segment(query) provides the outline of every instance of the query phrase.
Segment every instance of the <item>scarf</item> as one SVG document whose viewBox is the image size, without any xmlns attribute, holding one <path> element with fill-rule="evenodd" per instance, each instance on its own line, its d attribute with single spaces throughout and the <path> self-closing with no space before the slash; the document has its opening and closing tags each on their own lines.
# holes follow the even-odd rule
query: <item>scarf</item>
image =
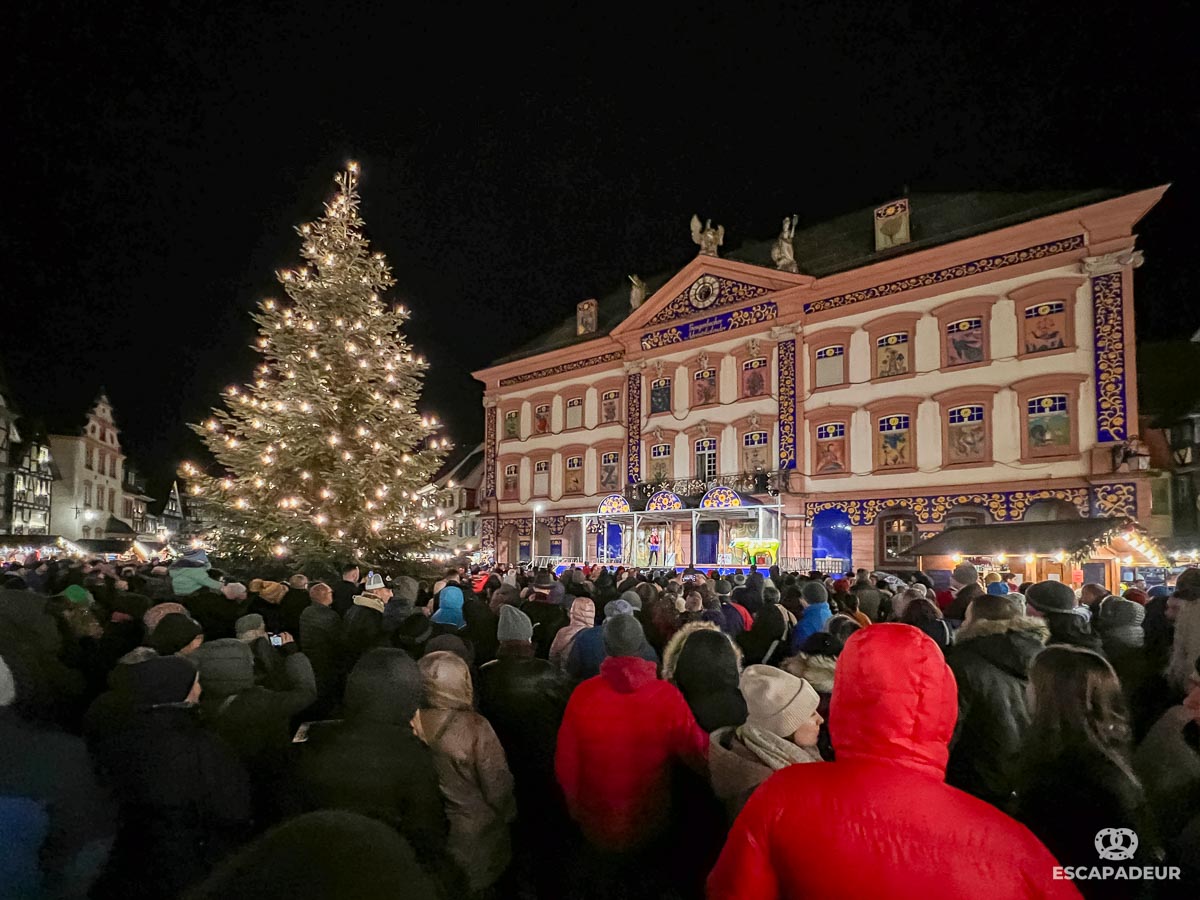
<svg viewBox="0 0 1200 900">
<path fill-rule="evenodd" d="M 757 756 L 759 760 L 773 770 L 778 770 L 794 764 L 798 764 L 823 761 L 815 748 L 801 747 L 772 733 L 748 724 L 744 724 L 738 727 L 736 734 L 743 744 Z"/>
<path fill-rule="evenodd" d="M 383 600 L 372 595 L 366 594 L 354 597 L 353 604 L 375 610 L 381 614 L 384 613 L 386 604 Z"/>
</svg>

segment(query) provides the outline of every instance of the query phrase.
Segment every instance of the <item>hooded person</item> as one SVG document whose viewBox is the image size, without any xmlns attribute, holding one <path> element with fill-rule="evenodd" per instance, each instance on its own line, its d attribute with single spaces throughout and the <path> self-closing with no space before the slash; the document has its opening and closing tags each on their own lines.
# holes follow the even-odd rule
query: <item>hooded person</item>
<svg viewBox="0 0 1200 900">
<path fill-rule="evenodd" d="M 596 611 L 594 602 L 589 598 L 581 597 L 573 600 L 570 608 L 568 624 L 559 630 L 551 645 L 548 656 L 549 662 L 557 668 L 562 669 L 565 665 L 575 639 L 578 634 L 586 629 L 594 627 Z"/>
<path fill-rule="evenodd" d="M 754 789 L 776 771 L 791 765 L 822 761 L 817 745 L 823 719 L 819 713 L 820 696 L 806 681 L 778 668 L 752 664 L 741 674 L 740 689 L 745 698 L 748 713 L 744 724 L 727 726 L 711 734 L 709 754 L 709 770 L 713 791 L 725 805 L 732 823 Z"/>
<path fill-rule="evenodd" d="M 1032 585 L 1025 593 L 1029 605 L 1042 616 L 1049 629 L 1050 635 L 1047 645 L 1065 644 L 1078 646 L 1103 654 L 1103 647 L 1100 639 L 1092 630 L 1087 620 L 1075 612 L 1077 605 L 1074 591 L 1067 585 L 1059 581 L 1047 580 Z"/>
<path fill-rule="evenodd" d="M 505 582 L 499 588 L 494 591 L 489 599 L 489 607 L 496 616 L 499 616 L 500 608 L 504 605 L 510 605 L 519 606 L 521 602 L 519 589 L 515 585 Z"/>
<path fill-rule="evenodd" d="M 663 875 L 653 854 L 644 854 L 671 822 L 671 784 L 674 765 L 684 763 L 699 773 L 705 773 L 709 736 L 699 727 L 679 688 L 657 678 L 654 664 L 635 655 L 646 641 L 640 624 L 632 615 L 617 615 L 603 625 L 607 655 L 599 675 L 580 684 L 571 696 L 558 736 L 554 768 L 572 819 L 579 825 L 591 850 L 599 854 L 600 880 L 627 878 L 630 861 L 640 862 L 639 877 L 652 884 Z"/>
<path fill-rule="evenodd" d="M 186 894 L 182 900 L 230 900 L 237 897 L 252 897 L 258 900 L 295 900 L 299 898 L 354 898 L 358 900 L 438 900 L 439 895 L 433 883 L 421 868 L 409 843 L 389 826 L 366 816 L 340 811 L 322 811 L 303 814 L 276 827 L 221 863 L 204 882 Z"/>
<path fill-rule="evenodd" d="M 739 688 L 739 679 L 742 668 L 742 653 L 735 643 L 712 623 L 698 622 L 682 627 L 664 649 L 662 678 L 678 688 L 692 711 L 700 728 L 709 733 L 724 727 L 741 725 L 746 720 L 746 703 Z"/>
<path fill-rule="evenodd" d="M 537 658 L 548 659 L 550 646 L 559 629 L 568 624 L 568 614 L 564 606 L 551 602 L 550 593 L 556 582 L 549 570 L 541 569 L 536 573 L 529 599 L 523 604 L 522 609 L 532 622 L 534 629 L 533 644 Z"/>
<path fill-rule="evenodd" d="M 977 597 L 968 607 L 965 620 L 946 656 L 957 683 L 959 711 L 955 738 L 947 768 L 947 782 L 1010 813 L 1023 737 L 1030 721 L 1026 699 L 1029 667 L 1050 636 L 1043 620 L 1018 615 L 1006 596 L 990 594 Z"/>
<path fill-rule="evenodd" d="M 797 652 L 810 635 L 821 631 L 832 615 L 828 593 L 824 585 L 816 581 L 809 581 L 802 586 L 802 599 L 806 605 L 802 615 L 792 634 L 792 652 Z"/>
<path fill-rule="evenodd" d="M 170 585 L 175 597 L 183 597 L 203 588 L 218 591 L 222 590 L 223 584 L 209 576 L 211 565 L 205 551 L 200 548 L 187 551 L 173 561 L 169 568 Z"/>
<path fill-rule="evenodd" d="M 474 710 L 471 674 L 467 663 L 456 654 L 445 651 L 430 652 L 419 661 L 425 698 L 418 714 L 421 733 L 432 752 L 449 824 L 448 852 L 466 876 L 470 890 L 477 893 L 493 885 L 506 870 L 512 857 L 508 825 L 516 816 L 512 777 L 501 746 L 489 721 Z"/>
<path fill-rule="evenodd" d="M 736 641 L 742 650 L 747 664 L 772 663 L 787 651 L 788 620 L 782 607 L 778 605 L 779 592 L 772 587 L 764 590 L 764 598 L 755 615 L 750 628 L 737 636 Z M 769 602 L 765 599 L 768 595 L 772 598 Z"/>
<path fill-rule="evenodd" d="M 414 725 L 423 690 L 420 668 L 402 649 L 380 647 L 366 651 L 347 677 L 344 720 L 310 730 L 295 767 L 301 803 L 311 809 L 336 809 L 368 815 L 396 829 L 410 843 L 425 871 L 453 884 L 453 869 L 445 855 L 448 826 L 432 751 L 415 733 Z"/>
<path fill-rule="evenodd" d="M 945 785 L 943 780 L 957 712 L 955 680 L 938 645 L 913 626 L 884 623 L 854 633 L 839 659 L 838 681 L 833 694 L 831 732 L 838 760 L 819 766 L 788 766 L 755 790 L 733 826 L 718 863 L 707 878 L 709 900 L 771 900 L 784 897 L 899 897 L 978 898 L 983 884 L 988 896 L 1011 898 L 1078 898 L 1072 882 L 1054 879 L 1055 859 L 1028 830 L 985 802 Z M 796 841 L 815 822 L 822 822 L 822 841 Z"/>
<path fill-rule="evenodd" d="M 248 776 L 230 749 L 200 724 L 195 701 L 202 694 L 195 666 L 185 657 L 164 655 L 128 667 L 132 714 L 126 726 L 98 743 L 96 750 L 98 772 L 120 802 L 118 831 L 106 866 L 90 895 L 95 898 L 171 898 L 198 881 L 248 834 L 251 814 Z"/>
<path fill-rule="evenodd" d="M 437 603 L 438 607 L 431 617 L 431 622 L 435 625 L 442 627 L 434 629 L 440 633 L 453 633 L 465 628 L 466 624 L 463 614 L 464 597 L 461 587 L 456 584 L 449 584 L 442 588 L 437 597 Z"/>
</svg>

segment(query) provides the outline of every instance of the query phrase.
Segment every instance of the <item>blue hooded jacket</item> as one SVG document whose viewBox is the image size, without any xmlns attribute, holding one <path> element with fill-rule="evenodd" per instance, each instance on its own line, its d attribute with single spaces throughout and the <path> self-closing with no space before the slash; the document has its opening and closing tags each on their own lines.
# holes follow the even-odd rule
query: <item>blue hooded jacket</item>
<svg viewBox="0 0 1200 900">
<path fill-rule="evenodd" d="M 828 602 L 811 603 L 804 611 L 802 616 L 794 630 L 791 646 L 793 654 L 798 652 L 808 637 L 823 630 L 826 622 L 833 616 Z"/>
</svg>

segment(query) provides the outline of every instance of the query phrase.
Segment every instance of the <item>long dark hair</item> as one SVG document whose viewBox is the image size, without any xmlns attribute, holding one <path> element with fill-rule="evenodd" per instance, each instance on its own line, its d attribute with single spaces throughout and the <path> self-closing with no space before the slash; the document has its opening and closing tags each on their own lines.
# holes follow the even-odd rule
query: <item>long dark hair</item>
<svg viewBox="0 0 1200 900">
<path fill-rule="evenodd" d="M 1120 769 L 1134 784 L 1138 783 L 1130 765 L 1131 740 L 1128 714 L 1118 678 L 1110 663 L 1097 653 L 1078 646 L 1056 645 L 1047 648 L 1036 656 L 1030 670 L 1030 682 L 1032 690 L 1032 720 L 1026 735 L 1025 763 L 1031 768 L 1069 756 L 1098 755 Z"/>
<path fill-rule="evenodd" d="M 937 605 L 922 597 L 913 597 L 907 605 L 900 619 L 901 623 L 919 627 L 924 623 L 934 622 L 943 618 L 942 614 Z"/>
</svg>

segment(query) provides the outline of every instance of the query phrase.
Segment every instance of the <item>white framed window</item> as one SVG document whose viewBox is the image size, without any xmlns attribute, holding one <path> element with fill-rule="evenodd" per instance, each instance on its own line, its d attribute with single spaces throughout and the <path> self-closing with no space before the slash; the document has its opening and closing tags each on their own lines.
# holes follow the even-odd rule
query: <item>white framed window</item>
<svg viewBox="0 0 1200 900">
<path fill-rule="evenodd" d="M 519 469 L 517 464 L 510 464 L 505 466 L 504 473 L 504 493 L 505 497 L 511 499 L 517 496 L 519 484 Z"/>
<path fill-rule="evenodd" d="M 825 387 L 844 384 L 846 380 L 845 371 L 845 347 L 841 345 L 832 345 L 817 349 L 814 370 L 815 387 Z"/>
<path fill-rule="evenodd" d="M 505 413 L 504 428 L 504 438 L 519 438 L 520 434 L 520 414 L 519 410 L 510 410 Z"/>
<path fill-rule="evenodd" d="M 535 496 L 547 496 L 549 493 L 550 479 L 550 464 L 548 460 L 538 460 L 534 464 L 533 492 Z"/>
<path fill-rule="evenodd" d="M 770 440 L 768 431 L 755 431 L 744 434 L 742 440 L 742 459 L 743 471 L 751 473 L 765 471 L 770 467 Z"/>
<path fill-rule="evenodd" d="M 670 443 L 653 444 L 650 449 L 650 482 L 663 482 L 671 479 L 673 474 L 672 459 L 673 448 Z"/>
<path fill-rule="evenodd" d="M 603 393 L 601 399 L 601 422 L 606 423 L 610 423 L 619 421 L 620 413 L 620 390 L 610 390 Z"/>
<path fill-rule="evenodd" d="M 534 414 L 534 432 L 538 434 L 544 434 L 550 432 L 551 422 L 551 408 L 549 404 L 543 404 L 535 407 Z"/>
<path fill-rule="evenodd" d="M 617 491 L 620 486 L 620 453 L 615 451 L 602 454 L 600 470 L 600 486 L 602 490 L 609 492 Z"/>
<path fill-rule="evenodd" d="M 695 459 L 696 463 L 695 472 L 696 478 L 705 480 L 715 478 L 717 474 L 717 438 L 706 438 L 695 441 Z"/>
<path fill-rule="evenodd" d="M 569 493 L 582 493 L 584 488 L 583 477 L 583 456 L 569 456 L 565 462 L 565 469 L 564 492 Z"/>
</svg>

